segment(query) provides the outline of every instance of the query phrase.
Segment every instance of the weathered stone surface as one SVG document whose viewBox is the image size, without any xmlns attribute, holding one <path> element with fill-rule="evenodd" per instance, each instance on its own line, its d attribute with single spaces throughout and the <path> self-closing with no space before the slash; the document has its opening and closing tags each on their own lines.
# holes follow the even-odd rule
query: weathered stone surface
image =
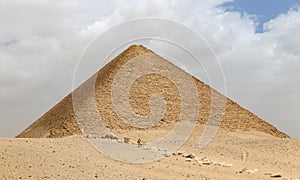
<svg viewBox="0 0 300 180">
<path fill-rule="evenodd" d="M 112 104 L 111 95 L 111 89 L 114 77 L 123 65 L 136 57 L 148 54 L 155 54 L 154 52 L 140 45 L 133 45 L 111 61 L 95 74 L 91 77 L 97 77 L 95 85 L 95 91 L 96 97 L 91 97 L 90 92 L 86 93 L 83 99 L 87 105 L 82 108 L 81 116 L 88 121 L 91 121 L 100 115 L 107 128 L 113 130 L 135 130 L 138 128 L 127 125 L 117 114 Z M 167 79 L 154 75 L 140 78 L 135 86 L 130 90 L 129 99 L 133 110 L 142 115 L 149 114 L 150 110 L 148 100 L 152 93 L 159 92 L 168 100 L 167 104 L 167 111 L 161 123 L 151 129 L 163 128 L 167 127 L 171 124 L 175 123 L 180 113 L 180 105 L 181 107 L 180 95 L 177 91 L 176 87 Z M 82 135 L 76 116 L 76 112 L 74 111 L 72 93 L 71 93 L 62 100 L 16 137 L 25 138 L 58 138 L 78 135 Z M 284 138 L 289 137 L 284 133 L 279 131 L 275 127 L 264 121 L 252 113 L 246 110 L 230 99 L 226 98 L 226 105 L 221 128 L 230 131 L 234 131 L 238 130 L 247 131 L 255 130 L 270 134 L 274 136 Z M 216 93 L 221 98 L 225 97 L 211 88 L 207 85 L 193 77 L 195 81 L 199 93 L 201 109 L 198 121 L 201 124 L 205 124 L 208 120 L 211 110 L 212 92 Z M 73 92 L 79 89 L 85 90 L 86 86 L 94 81 L 89 79 Z M 90 99 L 96 99 L 97 113 L 89 112 L 89 107 L 95 106 L 94 102 Z M 93 130 L 97 124 L 96 122 L 88 122 L 92 127 L 88 130 Z M 88 135 L 91 138 L 95 138 L 98 134 Z M 161 58 L 162 63 L 167 60 Z M 169 66 L 174 66 L 173 64 L 169 63 Z M 178 71 L 184 71 L 178 68 Z M 165 67 L 160 67 L 164 69 Z"/>
</svg>

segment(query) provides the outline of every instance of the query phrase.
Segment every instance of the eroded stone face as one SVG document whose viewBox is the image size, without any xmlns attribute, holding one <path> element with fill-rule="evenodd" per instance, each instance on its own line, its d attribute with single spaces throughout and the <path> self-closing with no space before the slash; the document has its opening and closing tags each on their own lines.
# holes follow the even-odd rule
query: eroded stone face
<svg viewBox="0 0 300 180">
<path fill-rule="evenodd" d="M 137 114 L 144 115 L 149 113 L 148 99 L 151 94 L 155 92 L 162 93 L 167 102 L 166 112 L 159 125 L 154 128 L 160 128 L 172 129 L 178 118 L 180 107 L 180 97 L 174 85 L 163 77 L 155 75 L 149 75 L 136 80 L 130 92 L 129 102 L 132 108 Z M 153 52 L 141 46 L 132 46 L 115 58 L 96 74 L 96 99 L 97 107 L 101 116 L 103 116 L 103 120 L 108 128 L 114 132 L 130 130 L 135 128 L 127 125 L 121 121 L 112 107 L 111 98 L 111 87 L 113 78 L 120 67 L 131 59 L 139 55 L 148 54 Z M 72 94 L 70 94 L 19 135 L 16 137 L 64 137 L 78 135 L 82 133 L 76 121 L 72 101 Z M 256 116 L 250 112 L 242 108 L 237 104 L 228 99 L 227 101 L 223 120 L 221 126 L 222 128 L 230 131 L 241 130 L 245 131 L 254 130 L 265 132 L 277 137 L 288 137 L 287 135 L 279 131 L 274 127 Z M 208 86 L 198 80 L 194 79 L 198 90 L 200 101 L 200 112 L 198 122 L 204 125 L 207 121 L 211 111 L 211 93 L 213 90 Z M 83 89 L 86 84 L 90 83 L 90 79 L 79 87 Z M 139 89 L 143 89 L 142 93 L 139 94 Z M 90 118 L 87 113 L 86 119 Z"/>
</svg>

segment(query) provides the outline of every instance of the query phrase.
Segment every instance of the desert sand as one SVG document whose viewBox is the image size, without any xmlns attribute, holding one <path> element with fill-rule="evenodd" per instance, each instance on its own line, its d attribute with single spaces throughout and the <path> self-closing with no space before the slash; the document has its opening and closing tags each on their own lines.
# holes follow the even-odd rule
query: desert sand
<svg viewBox="0 0 300 180">
<path fill-rule="evenodd" d="M 111 179 L 213 179 L 273 179 L 264 173 L 280 173 L 283 177 L 274 179 L 295 179 L 300 178 L 300 141 L 291 139 L 280 139 L 261 132 L 227 132 L 221 129 L 210 145 L 203 149 L 199 149 L 198 142 L 202 127 L 197 127 L 193 135 L 189 140 L 179 151 L 187 153 L 192 153 L 201 158 L 205 156 L 212 161 L 232 164 L 231 168 L 213 164 L 207 165 L 199 165 L 194 158 L 190 163 L 183 157 L 179 155 L 172 155 L 161 160 L 143 164 L 133 164 L 120 162 L 103 155 L 92 147 L 86 140 L 80 137 L 56 138 L 57 139 L 47 138 L 1 139 L 0 156 L 1 160 L 0 163 L 1 169 L 0 178 L 5 179 Z M 238 173 L 244 169 L 246 171 Z"/>
<path fill-rule="evenodd" d="M 300 140 L 292 139 L 286 134 L 216 91 L 194 77 L 200 99 L 200 113 L 194 131 L 186 143 L 173 154 L 168 155 L 162 159 L 147 163 L 139 164 L 127 163 L 114 160 L 102 154 L 89 144 L 82 132 L 76 120 L 72 102 L 72 94 L 68 95 L 15 138 L 1 139 L 0 154 L 0 179 L 265 179 L 278 178 L 295 179 L 300 178 Z M 176 124 L 180 110 L 180 96 L 174 84 L 164 77 L 153 74 L 146 75 L 136 80 L 130 90 L 129 99 L 132 108 L 137 114 L 146 115 L 150 112 L 148 103 L 152 93 L 159 93 L 163 95 L 167 102 L 165 115 L 158 125 L 145 129 L 132 127 L 122 121 L 114 110 L 111 100 L 111 93 L 113 78 L 121 67 L 135 57 L 141 55 L 155 53 L 142 46 L 133 45 L 114 59 L 92 77 L 80 86 L 76 91 L 84 90 L 93 77 L 97 76 L 95 86 L 96 102 L 97 108 L 107 128 L 111 130 L 119 140 L 125 140 L 134 143 L 139 139 L 144 143 L 152 141 L 168 133 Z M 219 106 L 211 106 L 212 92 L 217 94 L 221 98 L 226 98 L 226 104 L 220 129 L 210 144 L 203 149 L 199 149 L 199 141 L 212 109 L 217 109 Z M 90 94 L 86 92 L 84 101 L 89 105 Z M 87 111 L 84 115 L 89 120 L 95 118 Z M 169 63 L 165 66 L 175 66 Z M 175 71 L 182 71 L 178 67 Z M 161 57 L 161 61 L 167 61 Z"/>
</svg>

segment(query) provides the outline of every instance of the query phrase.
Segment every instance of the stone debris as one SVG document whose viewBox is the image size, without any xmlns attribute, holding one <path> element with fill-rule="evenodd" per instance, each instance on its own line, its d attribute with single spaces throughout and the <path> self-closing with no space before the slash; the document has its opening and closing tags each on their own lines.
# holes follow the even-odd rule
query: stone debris
<svg viewBox="0 0 300 180">
<path fill-rule="evenodd" d="M 203 161 L 198 161 L 199 164 L 208 165 L 212 164 L 212 161 L 207 158 L 205 155 L 201 160 Z"/>
<path fill-rule="evenodd" d="M 241 170 L 237 172 L 239 173 L 243 173 L 247 171 L 247 168 L 246 167 Z"/>
<path fill-rule="evenodd" d="M 254 173 L 259 172 L 259 169 L 254 169 L 252 170 L 248 169 L 247 168 L 246 173 Z"/>
<path fill-rule="evenodd" d="M 171 153 L 166 150 L 161 149 L 156 147 L 151 146 L 147 146 L 143 145 L 142 148 L 145 150 L 147 150 L 157 154 L 161 154 L 166 157 L 169 157 Z M 138 146 L 140 146 L 139 144 Z"/>
<path fill-rule="evenodd" d="M 223 162 L 214 162 L 215 165 L 218 165 L 224 167 L 231 167 L 234 165 L 229 163 Z"/>
<path fill-rule="evenodd" d="M 105 136 L 101 138 L 108 139 L 110 139 L 115 142 L 120 143 L 124 143 L 128 144 L 137 145 L 138 147 L 142 147 L 145 150 L 151 151 L 151 152 L 163 155 L 163 156 L 168 157 L 172 154 L 166 150 L 155 147 L 149 146 L 144 145 L 144 144 L 140 137 L 135 144 L 131 142 L 129 137 L 124 137 L 123 140 L 119 139 L 116 137 L 112 135 L 105 135 Z M 184 157 L 186 162 L 191 162 L 194 160 L 200 165 L 210 165 L 212 164 L 224 167 L 230 167 L 234 165 L 229 163 L 223 162 L 215 162 L 211 160 L 209 160 L 205 155 L 204 157 L 200 159 L 199 157 L 195 156 L 195 154 L 191 153 L 187 153 L 179 151 L 175 152 L 173 152 L 172 155 L 176 156 L 180 156 Z"/>
<path fill-rule="evenodd" d="M 128 137 L 124 137 L 123 140 L 119 139 L 116 137 L 112 135 L 106 135 L 101 138 L 108 139 L 109 139 L 115 142 L 120 143 L 124 143 L 128 144 L 135 145 L 138 147 L 142 147 L 145 150 L 147 150 L 157 154 L 160 154 L 166 157 L 168 157 L 172 154 L 166 150 L 151 146 L 147 146 L 143 144 L 145 143 L 141 140 L 141 138 L 138 139 L 136 143 L 134 143 L 130 142 L 130 138 Z"/>
<path fill-rule="evenodd" d="M 124 143 L 129 143 L 130 142 L 130 138 L 128 137 L 124 137 Z"/>
<path fill-rule="evenodd" d="M 271 177 L 272 178 L 281 178 L 282 177 L 281 173 L 275 173 L 269 172 L 265 172 L 265 175 L 267 175 Z"/>
<path fill-rule="evenodd" d="M 195 157 L 195 155 L 191 153 L 181 152 L 183 151 L 179 151 L 172 153 L 172 155 L 177 156 L 182 156 L 182 157 L 194 159 Z"/>
<path fill-rule="evenodd" d="M 176 155 L 181 155 L 182 157 L 187 158 L 194 159 L 195 157 L 195 155 L 191 153 L 188 153 L 178 152 L 176 153 L 172 153 Z"/>
<path fill-rule="evenodd" d="M 240 173 L 244 173 L 244 172 L 249 174 L 259 172 L 259 169 L 252 169 L 254 170 L 248 169 L 246 167 L 241 170 L 237 172 Z"/>
<path fill-rule="evenodd" d="M 110 134 L 110 135 L 107 134 L 103 137 L 101 138 L 110 139 L 117 140 L 118 138 L 117 137 Z"/>
<path fill-rule="evenodd" d="M 234 165 L 230 163 L 227 163 L 222 166 L 224 167 L 232 167 Z"/>
<path fill-rule="evenodd" d="M 183 152 L 179 151 L 176 153 L 175 151 L 175 154 L 179 155 L 183 155 Z"/>
<path fill-rule="evenodd" d="M 150 150 L 152 148 L 148 146 L 144 146 L 143 149 L 148 150 Z"/>
<path fill-rule="evenodd" d="M 190 162 L 192 161 L 192 158 L 187 157 L 186 156 L 185 161 Z"/>
<path fill-rule="evenodd" d="M 164 150 L 162 154 L 166 157 L 170 157 L 170 153 L 166 150 Z"/>
<path fill-rule="evenodd" d="M 184 157 L 194 159 L 195 157 L 195 155 L 193 154 L 188 154 L 188 155 Z"/>
<path fill-rule="evenodd" d="M 187 153 L 179 151 L 176 152 L 172 153 L 172 155 L 177 156 L 181 156 L 185 158 L 185 161 L 190 162 L 193 160 L 194 160 L 200 165 L 209 165 L 213 164 L 218 166 L 227 167 L 231 167 L 234 165 L 229 163 L 223 162 L 215 162 L 209 159 L 205 156 L 202 158 L 197 157 L 195 154 L 191 153 Z"/>
<path fill-rule="evenodd" d="M 273 174 L 269 177 L 274 178 L 279 178 L 283 176 L 279 173 L 271 173 Z"/>
<path fill-rule="evenodd" d="M 185 157 L 189 156 L 189 153 L 183 153 L 182 156 Z"/>
</svg>

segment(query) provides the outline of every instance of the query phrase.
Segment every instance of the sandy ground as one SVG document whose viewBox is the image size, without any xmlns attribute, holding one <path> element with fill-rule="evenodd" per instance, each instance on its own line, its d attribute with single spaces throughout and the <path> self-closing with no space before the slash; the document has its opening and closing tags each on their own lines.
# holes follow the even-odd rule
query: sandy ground
<svg viewBox="0 0 300 180">
<path fill-rule="evenodd" d="M 220 130 L 210 145 L 203 149 L 198 148 L 199 135 L 202 133 L 198 126 L 192 136 L 180 150 L 188 153 L 192 153 L 201 158 L 205 156 L 212 161 L 231 163 L 233 167 L 224 167 L 216 165 L 200 165 L 194 160 L 187 162 L 184 157 L 173 155 L 164 158 L 158 161 L 142 164 L 131 164 L 117 161 L 103 155 L 96 150 L 84 139 L 78 136 L 66 138 L 51 139 L 47 138 L 13 139 L 0 139 L 1 144 L 0 149 L 0 179 L 145 179 L 252 179 L 272 179 L 269 175 L 265 175 L 266 172 L 281 173 L 282 177 L 277 179 L 295 179 L 300 178 L 300 140 L 276 138 L 260 132 L 229 132 Z M 244 172 L 238 173 L 243 169 L 253 170 L 258 169 L 258 172 L 252 173 Z"/>
</svg>

